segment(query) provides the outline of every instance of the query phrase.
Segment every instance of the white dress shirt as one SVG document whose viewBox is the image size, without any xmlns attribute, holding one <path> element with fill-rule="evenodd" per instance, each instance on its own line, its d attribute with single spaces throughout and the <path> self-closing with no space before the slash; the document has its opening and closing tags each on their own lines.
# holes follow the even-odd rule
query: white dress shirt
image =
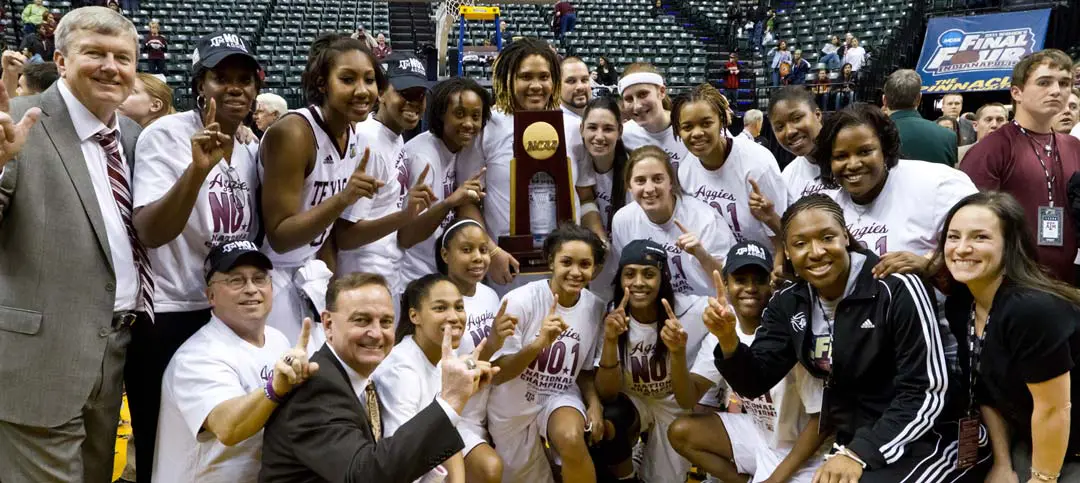
<svg viewBox="0 0 1080 483">
<path fill-rule="evenodd" d="M 347 364 L 337 355 L 332 346 L 326 345 L 344 369 L 349 379 L 350 384 L 355 394 L 361 403 L 366 413 L 367 409 L 367 397 L 365 391 L 367 386 L 370 382 L 369 378 L 361 375 Z M 451 423 L 456 427 L 461 417 L 453 407 L 440 396 L 435 397 L 435 400 L 445 412 Z"/>
<path fill-rule="evenodd" d="M 115 200 L 107 172 L 107 155 L 93 135 L 105 129 L 115 129 L 120 136 L 119 125 L 114 114 L 111 126 L 107 126 L 91 113 L 74 95 L 66 84 L 62 78 L 57 84 L 72 121 L 76 133 L 80 140 L 80 149 L 86 162 L 97 200 L 104 222 L 116 280 L 114 311 L 135 310 L 139 285 L 138 274 L 129 237 Z M 130 168 L 124 155 L 122 143 L 117 142 L 121 160 L 127 170 L 130 187 Z"/>
</svg>

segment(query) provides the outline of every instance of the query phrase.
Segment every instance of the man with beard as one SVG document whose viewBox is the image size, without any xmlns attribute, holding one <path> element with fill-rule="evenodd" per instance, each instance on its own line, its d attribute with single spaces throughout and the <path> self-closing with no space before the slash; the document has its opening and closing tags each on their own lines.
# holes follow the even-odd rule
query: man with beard
<svg viewBox="0 0 1080 483">
<path fill-rule="evenodd" d="M 434 202 L 435 196 L 429 187 L 421 181 L 410 187 L 402 133 L 416 127 L 424 113 L 427 93 L 430 86 L 423 63 L 410 53 L 396 52 L 381 61 L 390 85 L 380 94 L 378 111 L 356 127 L 359 144 L 369 146 L 372 158 L 367 172 L 386 184 L 374 198 L 357 201 L 356 219 L 345 218 L 349 223 L 369 225 L 363 230 L 348 230 L 359 236 L 344 236 L 340 231 L 335 239 L 341 251 L 338 258 L 338 273 L 365 272 L 382 274 L 386 277 L 393 294 L 401 294 L 407 280 L 399 280 L 397 267 L 403 254 L 396 240 L 396 232 Z M 426 172 L 417 179 L 426 177 Z"/>
<path fill-rule="evenodd" d="M 592 98 L 592 94 L 589 69 L 583 60 L 577 57 L 570 56 L 563 59 L 561 63 L 562 73 L 561 80 L 562 84 L 561 95 L 561 108 L 568 119 L 572 119 L 580 123 L 585 107 Z"/>
</svg>

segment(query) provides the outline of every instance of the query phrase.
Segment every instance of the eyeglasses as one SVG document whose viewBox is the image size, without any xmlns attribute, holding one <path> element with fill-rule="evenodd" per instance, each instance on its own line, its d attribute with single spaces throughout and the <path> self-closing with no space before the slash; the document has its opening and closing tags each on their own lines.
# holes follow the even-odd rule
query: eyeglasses
<svg viewBox="0 0 1080 483">
<path fill-rule="evenodd" d="M 271 275 L 267 274 L 259 274 L 249 278 L 242 276 L 235 276 L 224 279 L 215 280 L 208 283 L 211 285 L 215 283 L 224 283 L 229 288 L 233 290 L 240 290 L 245 288 L 249 281 L 257 288 L 266 288 L 271 283 Z"/>
</svg>

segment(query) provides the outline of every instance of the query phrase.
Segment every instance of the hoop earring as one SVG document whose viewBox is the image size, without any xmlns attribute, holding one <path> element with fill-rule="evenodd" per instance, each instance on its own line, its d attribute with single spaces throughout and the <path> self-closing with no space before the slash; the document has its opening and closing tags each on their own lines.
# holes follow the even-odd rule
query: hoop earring
<svg viewBox="0 0 1080 483">
<path fill-rule="evenodd" d="M 206 100 L 204 96 L 200 94 L 196 98 L 196 106 L 200 111 L 204 111 L 206 108 Z"/>
</svg>

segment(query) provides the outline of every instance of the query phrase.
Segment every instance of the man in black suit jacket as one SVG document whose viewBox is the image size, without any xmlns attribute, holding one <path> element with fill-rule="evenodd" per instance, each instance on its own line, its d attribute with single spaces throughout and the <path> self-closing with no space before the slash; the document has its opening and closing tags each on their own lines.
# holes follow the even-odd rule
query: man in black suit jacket
<svg viewBox="0 0 1080 483">
<path fill-rule="evenodd" d="M 265 425 L 260 482 L 351 482 L 407 483 L 419 478 L 464 448 L 455 426 L 469 397 L 490 380 L 494 371 L 487 362 L 475 360 L 480 348 L 470 356 L 454 357 L 448 336 L 443 342 L 442 389 L 439 397 L 389 437 L 380 440 L 381 421 L 374 422 L 368 404 L 370 375 L 394 345 L 394 309 L 386 281 L 379 275 L 354 273 L 334 281 L 328 288 L 326 310 L 321 315 L 328 342 L 310 359 L 323 368 L 303 385 L 293 391 Z"/>
</svg>

